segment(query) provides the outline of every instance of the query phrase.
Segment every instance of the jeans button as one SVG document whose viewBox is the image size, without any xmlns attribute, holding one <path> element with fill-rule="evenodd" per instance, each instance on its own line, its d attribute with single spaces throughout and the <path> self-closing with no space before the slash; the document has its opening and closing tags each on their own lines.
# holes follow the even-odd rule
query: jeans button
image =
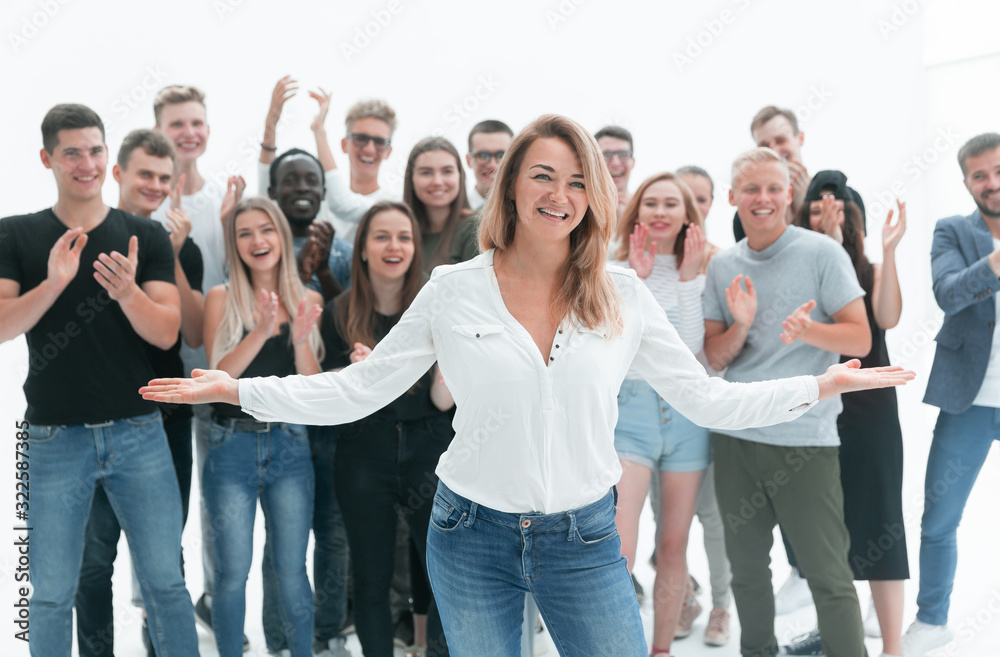
<svg viewBox="0 0 1000 657">
<path fill-rule="evenodd" d="M 527 519 L 526 519 L 521 522 L 521 524 L 522 528 L 526 528 L 530 527 L 531 523 L 531 521 Z"/>
</svg>

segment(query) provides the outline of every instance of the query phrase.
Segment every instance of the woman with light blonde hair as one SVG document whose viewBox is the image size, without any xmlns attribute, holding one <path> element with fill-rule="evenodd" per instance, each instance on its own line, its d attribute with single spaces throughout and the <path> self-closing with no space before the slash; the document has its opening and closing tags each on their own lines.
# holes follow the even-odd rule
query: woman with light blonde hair
<svg viewBox="0 0 1000 657">
<path fill-rule="evenodd" d="M 258 422 L 235 405 L 218 403 L 213 404 L 212 425 L 203 475 L 204 496 L 211 521 L 215 554 L 212 608 L 213 628 L 220 656 L 237 657 L 242 654 L 246 579 L 251 565 L 256 501 L 260 497 L 278 586 L 278 608 L 292 655 L 311 657 L 313 636 L 313 600 L 305 566 L 307 542 L 313 516 L 314 474 L 305 426 L 280 422 Z M 323 349 L 316 321 L 322 309 L 322 296 L 304 287 L 297 274 L 290 225 L 280 209 L 270 200 L 256 197 L 241 200 L 224 222 L 223 232 L 230 271 L 228 284 L 212 287 L 205 302 L 204 340 L 210 365 L 232 376 L 263 376 L 319 373 Z"/>
<path fill-rule="evenodd" d="M 544 115 L 517 135 L 501 164 L 479 233 L 484 253 L 466 263 L 438 268 L 396 325 L 363 362 L 317 376 L 237 380 L 223 372 L 197 372 L 194 379 L 156 379 L 141 391 L 148 398 L 184 403 L 235 402 L 260 419 L 327 424 L 356 421 L 401 395 L 436 361 L 456 404 L 455 437 L 437 465 L 438 487 L 431 504 L 426 563 L 451 653 L 459 657 L 485 655 L 518 656 L 525 593 L 533 595 L 560 655 L 646 655 L 641 618 L 615 526 L 616 483 L 622 472 L 612 443 L 617 415 L 616 395 L 631 363 L 672 406 L 705 426 L 756 426 L 790 420 L 804 413 L 818 399 L 854 389 L 902 384 L 914 375 L 897 368 L 858 371 L 856 364 L 836 365 L 822 375 L 740 385 L 709 378 L 681 340 L 648 290 L 632 272 L 606 266 L 606 255 L 616 216 L 614 186 L 596 142 L 579 124 L 559 115 Z"/>
</svg>

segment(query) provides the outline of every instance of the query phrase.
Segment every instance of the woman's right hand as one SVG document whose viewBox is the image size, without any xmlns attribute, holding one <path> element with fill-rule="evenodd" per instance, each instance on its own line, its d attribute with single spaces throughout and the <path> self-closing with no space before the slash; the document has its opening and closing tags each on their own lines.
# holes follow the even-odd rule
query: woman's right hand
<svg viewBox="0 0 1000 657">
<path fill-rule="evenodd" d="M 290 74 L 280 79 L 276 84 L 272 92 L 272 97 L 266 121 L 272 125 L 276 125 L 279 120 L 283 110 L 284 104 L 291 98 L 295 96 L 298 90 L 298 82 Z"/>
<path fill-rule="evenodd" d="M 628 260 L 630 265 L 640 279 L 647 279 L 652 272 L 655 260 L 656 248 L 655 242 L 650 244 L 648 256 L 645 247 L 648 235 L 648 228 L 642 224 L 636 222 L 633 233 L 629 237 L 629 245 Z"/>
<path fill-rule="evenodd" d="M 273 335 L 277 319 L 278 311 L 278 297 L 276 293 L 261 290 L 255 309 L 255 319 L 256 325 L 254 330 L 267 338 Z"/>
<path fill-rule="evenodd" d="M 144 399 L 160 402 L 190 404 L 222 402 L 239 406 L 239 396 L 238 381 L 224 371 L 194 369 L 190 379 L 179 378 L 152 379 L 147 385 L 140 388 L 139 392 Z"/>
<path fill-rule="evenodd" d="M 353 346 L 353 350 L 350 355 L 351 364 L 364 361 L 372 353 L 372 349 L 357 341 Z"/>
<path fill-rule="evenodd" d="M 890 366 L 871 368 L 860 368 L 860 359 L 852 359 L 848 361 L 830 366 L 824 374 L 815 377 L 819 387 L 819 396 L 820 400 L 840 394 L 863 390 L 904 385 L 915 378 L 915 373 L 898 366 Z"/>
</svg>

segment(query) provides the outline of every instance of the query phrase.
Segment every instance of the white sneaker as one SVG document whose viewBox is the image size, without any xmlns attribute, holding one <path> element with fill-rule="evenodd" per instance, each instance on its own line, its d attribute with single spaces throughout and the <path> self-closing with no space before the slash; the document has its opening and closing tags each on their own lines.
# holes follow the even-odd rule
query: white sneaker
<svg viewBox="0 0 1000 657">
<path fill-rule="evenodd" d="M 317 653 L 314 653 L 315 657 L 352 657 L 351 653 L 346 647 L 346 638 L 342 637 L 337 637 L 329 640 L 326 647 L 321 651 Z"/>
<path fill-rule="evenodd" d="M 879 638 L 882 636 L 881 630 L 876 611 L 873 599 L 870 596 L 868 610 L 863 623 L 865 635 L 868 637 Z"/>
<path fill-rule="evenodd" d="M 788 614 L 799 609 L 813 604 L 812 595 L 807 582 L 801 575 L 797 569 L 793 568 L 788 578 L 775 595 L 775 611 L 776 615 Z"/>
<path fill-rule="evenodd" d="M 902 640 L 903 657 L 922 657 L 930 650 L 944 646 L 952 640 L 953 635 L 946 625 L 931 625 L 915 620 L 903 635 Z"/>
</svg>

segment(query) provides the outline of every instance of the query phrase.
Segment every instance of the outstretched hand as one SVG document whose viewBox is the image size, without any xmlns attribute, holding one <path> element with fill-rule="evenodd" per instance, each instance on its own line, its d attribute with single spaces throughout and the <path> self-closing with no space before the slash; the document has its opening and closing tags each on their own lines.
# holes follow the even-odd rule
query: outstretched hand
<svg viewBox="0 0 1000 657">
<path fill-rule="evenodd" d="M 828 368 L 824 374 L 816 377 L 819 388 L 819 399 L 824 399 L 839 394 L 863 390 L 904 385 L 915 378 L 915 373 L 898 366 L 890 366 L 860 369 L 860 360 L 853 359 L 843 363 L 835 364 Z"/>
<path fill-rule="evenodd" d="M 147 385 L 140 388 L 139 392 L 144 399 L 158 402 L 192 404 L 223 402 L 239 406 L 238 381 L 224 371 L 194 369 L 191 378 L 165 378 L 151 380 Z"/>
</svg>

